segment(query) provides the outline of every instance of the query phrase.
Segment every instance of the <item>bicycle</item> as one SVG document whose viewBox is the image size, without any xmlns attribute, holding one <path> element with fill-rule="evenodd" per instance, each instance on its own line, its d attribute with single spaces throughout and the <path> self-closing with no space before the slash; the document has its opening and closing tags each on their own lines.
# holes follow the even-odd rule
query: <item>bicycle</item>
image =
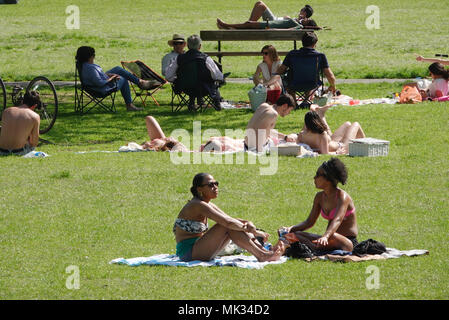
<svg viewBox="0 0 449 320">
<path fill-rule="evenodd" d="M 31 80 L 28 84 L 25 92 L 32 91 L 37 91 L 39 94 L 41 103 L 36 107 L 34 111 L 39 114 L 41 120 L 39 132 L 41 134 L 47 133 L 53 126 L 57 118 L 58 106 L 58 100 L 55 88 L 52 82 L 47 78 L 43 76 L 38 76 Z M 12 102 L 14 106 L 20 106 L 23 101 L 23 92 L 24 88 L 16 84 L 12 89 L 11 96 Z M 1 118 L 1 113 L 7 106 L 7 94 L 6 87 L 2 79 L 0 77 L 0 120 Z"/>
</svg>

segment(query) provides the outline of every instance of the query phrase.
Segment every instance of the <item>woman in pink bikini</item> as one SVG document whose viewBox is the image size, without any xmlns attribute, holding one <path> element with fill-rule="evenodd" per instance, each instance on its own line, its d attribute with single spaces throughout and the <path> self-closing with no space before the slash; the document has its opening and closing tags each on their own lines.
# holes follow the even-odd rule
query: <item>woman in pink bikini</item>
<svg viewBox="0 0 449 320">
<path fill-rule="evenodd" d="M 328 161 L 325 161 L 318 169 L 314 178 L 315 187 L 324 191 L 317 193 L 314 199 L 312 210 L 306 220 L 294 226 L 280 229 L 287 229 L 288 233 L 293 233 L 298 240 L 313 250 L 339 250 L 352 251 L 354 246 L 358 243 L 356 238 L 358 234 L 358 230 L 356 218 L 356 210 L 352 199 L 348 193 L 337 187 L 338 182 L 345 184 L 347 177 L 347 171 L 345 165 L 338 158 L 332 158 Z M 320 215 L 325 219 L 329 221 L 325 233 L 322 235 L 312 234 L 304 231 L 311 228 L 315 223 Z M 289 236 L 283 236 L 289 239 Z"/>
</svg>

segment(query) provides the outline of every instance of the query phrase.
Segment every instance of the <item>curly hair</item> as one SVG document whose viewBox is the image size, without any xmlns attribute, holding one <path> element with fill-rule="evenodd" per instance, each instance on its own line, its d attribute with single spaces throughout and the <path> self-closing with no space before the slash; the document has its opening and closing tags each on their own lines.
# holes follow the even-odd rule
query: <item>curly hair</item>
<svg viewBox="0 0 449 320">
<path fill-rule="evenodd" d="M 345 165 L 342 161 L 337 158 L 332 158 L 329 160 L 324 162 L 321 166 L 325 172 L 326 178 L 330 181 L 332 182 L 335 187 L 337 186 L 338 182 L 342 183 L 343 185 L 346 183 L 348 175 L 347 170 Z"/>
<path fill-rule="evenodd" d="M 82 64 L 86 62 L 91 58 L 89 57 L 95 56 L 95 50 L 93 47 L 87 46 L 82 46 L 78 48 L 77 51 L 75 58 L 78 63 Z"/>
</svg>

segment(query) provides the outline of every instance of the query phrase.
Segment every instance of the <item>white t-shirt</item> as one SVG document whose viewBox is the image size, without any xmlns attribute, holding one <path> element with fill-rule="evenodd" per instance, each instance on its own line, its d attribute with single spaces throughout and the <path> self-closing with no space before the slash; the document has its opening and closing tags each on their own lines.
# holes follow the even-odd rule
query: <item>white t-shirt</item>
<svg viewBox="0 0 449 320">
<path fill-rule="evenodd" d="M 448 86 L 448 81 L 442 78 L 437 79 L 433 80 L 428 89 L 428 95 L 432 98 L 436 98 L 437 96 L 437 91 L 440 91 L 442 94 L 442 96 L 447 96 L 448 94 L 449 89 Z"/>
</svg>

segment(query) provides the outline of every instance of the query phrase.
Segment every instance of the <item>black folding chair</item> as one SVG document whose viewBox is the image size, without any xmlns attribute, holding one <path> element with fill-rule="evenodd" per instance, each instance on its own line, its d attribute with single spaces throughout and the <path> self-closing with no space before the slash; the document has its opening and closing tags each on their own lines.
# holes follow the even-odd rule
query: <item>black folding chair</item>
<svg viewBox="0 0 449 320">
<path fill-rule="evenodd" d="M 106 111 L 116 113 L 115 101 L 116 93 L 118 89 L 116 85 L 110 91 L 105 94 L 102 94 L 83 84 L 81 74 L 81 66 L 76 63 L 75 74 L 75 112 L 78 112 L 82 114 L 86 114 L 94 108 L 97 107 L 104 109 Z M 105 99 L 109 97 L 111 98 L 111 104 L 106 103 Z"/>
<path fill-rule="evenodd" d="M 284 86 L 290 94 L 297 94 L 297 103 L 300 102 L 297 108 L 308 108 L 312 103 L 311 99 L 320 87 L 322 93 L 324 90 L 323 73 L 323 69 L 320 68 L 318 56 L 297 56 L 292 60 L 292 65 L 284 79 L 285 83 Z"/>
<path fill-rule="evenodd" d="M 140 98 L 142 103 L 145 108 L 146 104 L 146 99 L 150 96 L 158 107 L 159 105 L 158 101 L 155 99 L 154 94 L 164 86 L 167 82 L 163 77 L 158 74 L 140 60 L 136 60 L 134 61 L 121 61 L 122 67 L 129 70 L 133 74 L 137 77 L 144 80 L 148 80 L 154 82 L 154 85 L 149 89 L 144 89 L 136 88 L 137 86 L 131 82 L 131 87 L 134 93 L 134 97 L 133 102 L 138 97 Z"/>
<path fill-rule="evenodd" d="M 203 82 L 199 79 L 199 64 L 204 62 L 200 60 L 194 60 L 177 69 L 177 78 L 172 86 L 172 99 L 171 104 L 172 108 L 172 112 L 180 111 L 183 107 L 187 107 L 191 111 L 202 111 L 210 106 L 214 107 L 214 100 L 210 94 L 211 90 L 217 90 L 218 94 L 218 83 L 216 82 L 207 83 Z M 195 105 L 195 101 L 197 101 L 198 105 Z"/>
</svg>

